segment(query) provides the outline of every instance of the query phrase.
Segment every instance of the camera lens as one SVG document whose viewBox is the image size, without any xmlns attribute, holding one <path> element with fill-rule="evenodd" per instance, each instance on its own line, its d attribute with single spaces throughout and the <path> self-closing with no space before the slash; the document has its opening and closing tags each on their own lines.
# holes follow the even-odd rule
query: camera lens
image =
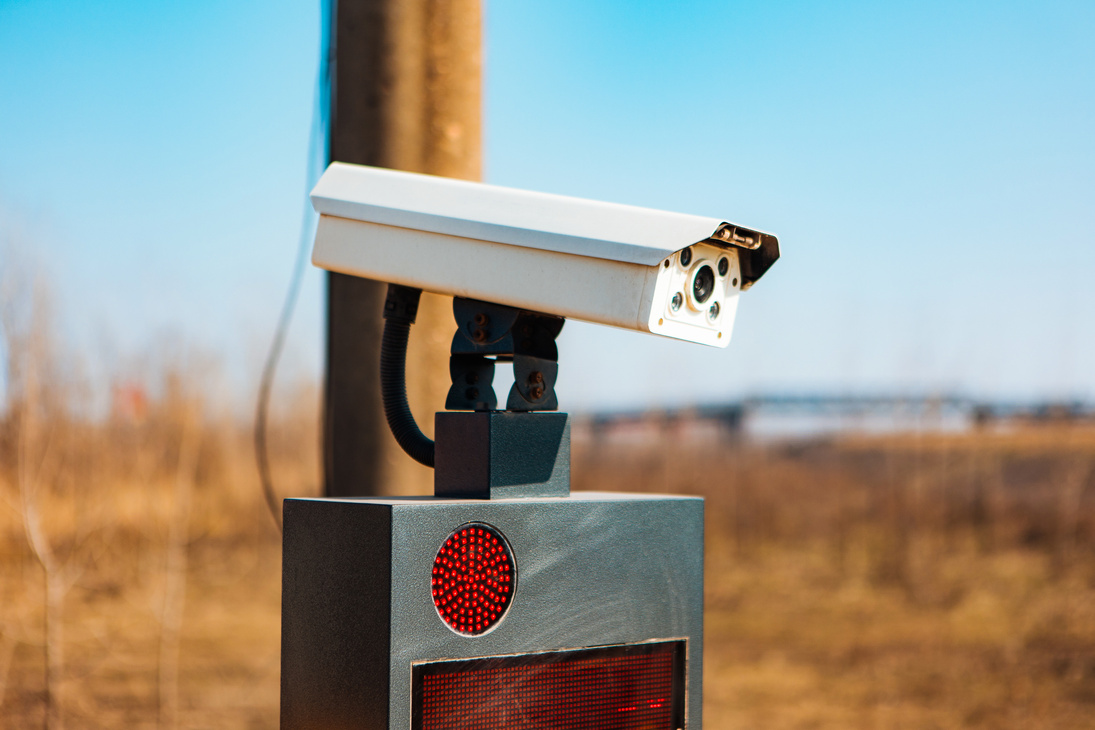
<svg viewBox="0 0 1095 730">
<path fill-rule="evenodd" d="M 691 263 L 692 259 L 692 252 L 691 247 L 683 249 L 680 253 L 680 262 L 681 266 L 686 267 Z"/>
<path fill-rule="evenodd" d="M 728 273 L 729 269 L 729 262 L 728 258 L 724 257 L 719 259 L 717 266 L 719 275 L 724 276 Z"/>
<path fill-rule="evenodd" d="M 698 269 L 693 280 L 692 292 L 694 300 L 699 304 L 704 304 L 711 296 L 714 290 L 715 278 L 714 272 L 710 266 L 705 264 Z"/>
</svg>

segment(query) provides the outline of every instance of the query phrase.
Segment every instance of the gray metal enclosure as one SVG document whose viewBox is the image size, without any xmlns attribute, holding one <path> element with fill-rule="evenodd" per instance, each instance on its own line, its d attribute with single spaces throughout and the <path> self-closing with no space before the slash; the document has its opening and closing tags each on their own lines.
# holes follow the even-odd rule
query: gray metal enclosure
<svg viewBox="0 0 1095 730">
<path fill-rule="evenodd" d="M 703 500 L 690 497 L 576 492 L 568 497 L 478 500 L 422 498 L 285 500 L 284 510 L 281 707 L 282 729 L 411 728 L 412 666 L 422 661 L 486 657 L 676 639 L 686 641 L 684 720 L 689 729 L 701 728 L 703 585 Z M 440 618 L 431 594 L 431 572 L 438 549 L 459 526 L 472 522 L 488 524 L 504 535 L 512 551 L 517 585 L 505 616 L 485 634 L 472 636 L 455 632 Z"/>
</svg>

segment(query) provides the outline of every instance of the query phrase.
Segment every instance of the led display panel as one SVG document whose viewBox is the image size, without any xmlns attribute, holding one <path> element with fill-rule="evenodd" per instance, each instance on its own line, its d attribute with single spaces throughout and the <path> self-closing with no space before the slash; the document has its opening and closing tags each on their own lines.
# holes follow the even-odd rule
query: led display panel
<svg viewBox="0 0 1095 730">
<path fill-rule="evenodd" d="M 557 730 L 677 730 L 684 729 L 686 641 L 678 640 L 483 658 L 415 663 L 412 669 L 412 729 L 417 730 L 480 730 L 550 728 Z"/>
</svg>

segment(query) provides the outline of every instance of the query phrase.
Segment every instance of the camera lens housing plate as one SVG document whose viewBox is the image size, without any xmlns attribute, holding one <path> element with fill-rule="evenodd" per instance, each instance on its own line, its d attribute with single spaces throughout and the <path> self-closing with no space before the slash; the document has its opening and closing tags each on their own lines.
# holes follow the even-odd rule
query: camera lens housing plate
<svg viewBox="0 0 1095 730">
<path fill-rule="evenodd" d="M 739 252 L 734 248 L 720 246 L 706 240 L 675 253 L 658 268 L 659 273 L 649 323 L 650 331 L 721 347 L 728 343 L 741 290 Z"/>
</svg>

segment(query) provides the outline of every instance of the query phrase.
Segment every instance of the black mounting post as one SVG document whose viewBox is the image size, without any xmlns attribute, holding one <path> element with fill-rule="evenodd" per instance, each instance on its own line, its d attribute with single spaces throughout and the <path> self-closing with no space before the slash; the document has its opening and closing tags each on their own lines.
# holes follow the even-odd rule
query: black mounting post
<svg viewBox="0 0 1095 730">
<path fill-rule="evenodd" d="M 453 306 L 458 329 L 451 346 L 450 373 L 452 384 L 444 406 L 451 412 L 436 413 L 435 495 L 441 497 L 488 498 L 535 496 L 564 496 L 569 494 L 569 462 L 570 440 L 569 417 L 564 413 L 550 413 L 559 409 L 555 386 L 558 370 L 558 352 L 555 339 L 563 327 L 564 318 L 456 296 Z M 506 411 L 498 411 L 493 379 L 496 362 L 512 361 L 515 381 L 507 398 Z"/>
</svg>

